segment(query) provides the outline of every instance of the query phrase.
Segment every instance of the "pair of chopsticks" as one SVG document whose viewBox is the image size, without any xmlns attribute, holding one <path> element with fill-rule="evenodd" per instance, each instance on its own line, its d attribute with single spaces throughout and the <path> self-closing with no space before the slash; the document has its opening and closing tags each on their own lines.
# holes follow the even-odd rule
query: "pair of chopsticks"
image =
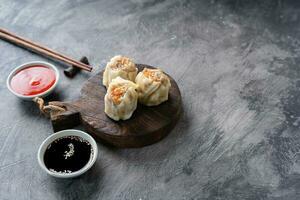
<svg viewBox="0 0 300 200">
<path fill-rule="evenodd" d="M 19 46 L 21 46 L 40 54 L 47 56 L 51 58 L 71 65 L 82 69 L 88 71 L 92 71 L 92 67 L 90 66 L 75 60 L 71 58 L 46 47 L 43 46 L 24 38 L 16 35 L 6 30 L 0 28 L 0 38 L 6 40 Z"/>
</svg>

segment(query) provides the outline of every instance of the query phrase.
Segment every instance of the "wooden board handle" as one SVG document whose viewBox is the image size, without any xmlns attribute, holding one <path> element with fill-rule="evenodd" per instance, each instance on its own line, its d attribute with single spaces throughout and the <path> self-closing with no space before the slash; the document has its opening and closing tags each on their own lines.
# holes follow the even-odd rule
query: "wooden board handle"
<svg viewBox="0 0 300 200">
<path fill-rule="evenodd" d="M 53 105 L 61 107 L 63 107 L 67 110 L 59 112 L 52 112 L 50 113 L 50 117 L 52 124 L 52 125 L 54 132 L 60 131 L 61 130 L 68 129 L 80 124 L 81 122 L 80 112 L 78 110 L 74 104 L 75 103 L 69 102 L 71 103 L 67 102 L 51 101 L 53 102 L 49 102 L 49 105 Z"/>
</svg>

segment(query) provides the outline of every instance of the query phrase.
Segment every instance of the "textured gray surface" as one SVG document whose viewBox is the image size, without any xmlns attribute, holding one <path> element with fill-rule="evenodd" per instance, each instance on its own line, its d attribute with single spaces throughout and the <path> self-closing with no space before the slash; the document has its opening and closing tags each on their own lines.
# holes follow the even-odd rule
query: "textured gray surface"
<svg viewBox="0 0 300 200">
<path fill-rule="evenodd" d="M 0 14 L 1 26 L 79 59 L 83 55 L 88 56 L 92 65 L 96 67 L 93 74 L 103 68 L 110 57 L 117 54 L 132 56 L 136 62 L 159 66 L 176 79 L 182 92 L 184 112 L 179 123 L 169 136 L 159 143 L 140 149 L 115 149 L 99 144 L 100 153 L 96 165 L 84 176 L 71 180 L 62 180 L 49 177 L 39 168 L 36 158 L 37 149 L 41 143 L 52 131 L 49 121 L 40 115 L 36 107 L 30 102 L 22 102 L 7 91 L 5 84 L 6 76 L 16 66 L 24 62 L 44 59 L 0 40 L 0 92 L 1 96 L 0 107 L 0 199 L 178 199 L 288 199 L 293 200 L 300 199 L 300 138 L 299 134 L 300 120 L 300 1 L 253 1 L 249 0 L 203 1 L 176 0 L 172 1 L 154 0 L 107 1 L 79 0 L 60 0 L 56 1 L 30 0 L 0 0 Z M 72 80 L 63 77 L 54 95 L 50 99 L 71 100 L 79 95 L 80 86 L 90 74 L 82 73 Z"/>
</svg>

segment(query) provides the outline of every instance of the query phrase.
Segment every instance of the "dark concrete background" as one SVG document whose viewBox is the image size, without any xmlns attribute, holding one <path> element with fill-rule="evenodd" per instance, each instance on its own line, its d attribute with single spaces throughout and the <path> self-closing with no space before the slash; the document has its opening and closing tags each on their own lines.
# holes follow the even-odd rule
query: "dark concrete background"
<svg viewBox="0 0 300 200">
<path fill-rule="evenodd" d="M 123 54 L 132 57 L 138 63 L 144 63 L 160 67 L 175 78 L 182 92 L 184 112 L 179 123 L 169 136 L 159 143 L 140 149 L 116 149 L 99 144 L 100 153 L 95 166 L 85 175 L 73 180 L 63 180 L 50 177 L 39 168 L 36 157 L 38 147 L 45 138 L 53 132 L 48 119 L 44 118 L 33 103 L 21 101 L 8 92 L 6 85 L 6 77 L 13 68 L 24 62 L 45 59 L 0 40 L 0 111 L 0 199 L 176 199 L 256 199 L 283 199 L 296 200 L 300 199 L 300 68 L 300 1 L 276 0 L 227 0 L 223 1 L 193 0 L 175 0 L 171 1 L 155 0 L 113 0 L 107 1 L 85 0 L 60 0 L 54 1 L 32 0 L 0 0 L 0 16 L 1 26 L 78 59 L 83 55 L 87 55 L 95 69 L 93 73 L 103 69 L 109 58 L 117 54 Z M 91 75 L 87 73 L 82 73 L 72 80 L 63 76 L 55 93 L 47 100 L 66 100 L 75 99 L 79 94 L 81 84 Z"/>
</svg>

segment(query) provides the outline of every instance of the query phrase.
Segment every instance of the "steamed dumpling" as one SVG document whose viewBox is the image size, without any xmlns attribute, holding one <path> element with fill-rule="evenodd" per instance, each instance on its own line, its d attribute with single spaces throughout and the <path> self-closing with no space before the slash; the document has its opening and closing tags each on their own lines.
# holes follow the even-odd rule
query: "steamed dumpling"
<svg viewBox="0 0 300 200">
<path fill-rule="evenodd" d="M 134 62 L 129 58 L 123 56 L 117 55 L 119 56 L 115 56 L 107 63 L 103 76 L 103 85 L 107 87 L 108 87 L 111 81 L 118 76 L 126 80 L 134 81 L 136 77 L 138 69 L 136 67 Z"/>
<path fill-rule="evenodd" d="M 124 79 L 120 77 L 116 77 L 118 78 L 113 79 L 109 85 L 107 92 L 105 96 L 105 113 L 111 118 L 117 121 L 121 119 L 121 120 L 125 120 L 130 118 L 135 110 L 137 106 L 138 97 L 137 88 L 138 86 L 134 83 L 130 81 Z"/>
<path fill-rule="evenodd" d="M 162 70 L 158 69 L 154 69 L 144 68 L 143 72 L 139 72 L 135 80 L 136 83 L 139 87 L 138 91 L 139 95 L 139 102 L 142 104 L 149 106 L 153 106 L 158 105 L 167 100 L 168 100 L 168 96 L 169 90 L 171 85 L 169 77 L 165 74 L 164 74 Z"/>
</svg>

